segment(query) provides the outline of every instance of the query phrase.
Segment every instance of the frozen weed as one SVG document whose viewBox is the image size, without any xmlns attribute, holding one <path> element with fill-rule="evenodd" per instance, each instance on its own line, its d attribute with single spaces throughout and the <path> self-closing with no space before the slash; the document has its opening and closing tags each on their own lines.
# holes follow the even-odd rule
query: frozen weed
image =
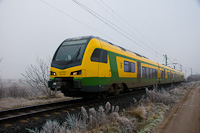
<svg viewBox="0 0 200 133">
<path fill-rule="evenodd" d="M 44 126 L 43 126 L 41 130 L 38 130 L 37 128 L 34 130 L 30 129 L 26 129 L 31 133 L 68 133 L 65 127 L 61 125 L 56 121 L 52 121 L 50 120 L 46 122 Z"/>
<path fill-rule="evenodd" d="M 110 102 L 107 102 L 105 106 L 106 113 L 108 114 L 111 108 L 111 106 Z"/>
<path fill-rule="evenodd" d="M 133 123 L 130 121 L 124 116 L 122 117 L 118 114 L 119 110 L 119 106 L 114 107 L 113 105 L 111 109 L 111 105 L 108 101 L 105 106 L 105 110 L 103 106 L 99 106 L 98 110 L 96 112 L 95 108 L 90 108 L 89 110 L 89 114 L 87 112 L 85 108 L 83 106 L 81 109 L 82 115 L 83 113 L 83 118 L 87 123 L 87 130 L 91 130 L 93 131 L 95 129 L 100 129 L 102 127 L 107 128 L 107 132 L 109 129 L 109 127 L 114 128 L 111 130 L 115 129 L 112 125 L 112 124 L 116 124 L 116 121 L 119 124 L 117 128 L 119 132 L 130 132 L 134 127 Z M 108 125 L 107 124 L 112 126 L 106 126 L 104 125 Z M 88 114 L 89 115 L 89 119 L 88 116 Z M 124 112 L 125 114 L 125 109 Z M 111 112 L 109 111 L 111 110 Z M 105 128 L 104 130 L 106 130 Z"/>
<path fill-rule="evenodd" d="M 78 132 L 82 130 L 85 130 L 86 128 L 86 121 L 85 121 L 82 119 L 81 118 L 80 114 L 75 114 L 77 115 L 73 114 L 69 114 L 68 112 L 66 120 L 67 125 L 66 123 L 68 129 L 74 132 Z"/>
<path fill-rule="evenodd" d="M 118 117 L 118 119 L 120 126 L 118 126 L 118 130 L 123 133 L 130 133 L 134 131 L 134 125 L 130 120 L 125 117 Z"/>
<path fill-rule="evenodd" d="M 131 109 L 133 110 L 127 111 L 127 114 L 131 116 L 132 117 L 134 117 L 140 120 L 144 120 L 146 117 L 146 111 L 145 107 L 141 106 L 138 106 L 138 107 Z"/>
<path fill-rule="evenodd" d="M 172 105 L 175 101 L 174 97 L 171 96 L 170 93 L 165 90 L 160 90 L 162 91 L 157 90 L 153 89 L 155 90 L 148 90 L 148 88 L 146 88 L 146 92 L 149 100 L 152 102 L 158 103 L 162 103 L 168 105 Z"/>
<path fill-rule="evenodd" d="M 119 111 L 119 106 L 116 106 L 115 111 L 116 112 L 118 113 Z"/>
<path fill-rule="evenodd" d="M 56 121 L 47 121 L 46 124 L 45 124 L 40 132 L 41 133 L 61 133 L 65 131 L 66 130 L 65 127 L 64 127 L 61 125 Z"/>
<path fill-rule="evenodd" d="M 84 117 L 86 121 L 88 118 L 88 114 L 85 108 L 83 107 L 81 107 L 81 111 L 83 115 L 83 119 Z"/>
</svg>

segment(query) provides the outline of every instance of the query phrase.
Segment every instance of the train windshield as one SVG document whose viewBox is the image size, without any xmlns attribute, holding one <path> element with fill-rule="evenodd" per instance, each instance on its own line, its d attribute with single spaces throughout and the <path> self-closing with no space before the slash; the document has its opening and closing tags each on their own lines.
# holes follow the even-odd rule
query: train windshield
<svg viewBox="0 0 200 133">
<path fill-rule="evenodd" d="M 80 65 L 82 60 L 85 49 L 88 42 L 88 39 L 83 39 L 85 40 L 76 40 L 64 41 L 55 54 L 55 56 L 54 56 L 52 64 L 56 65 L 56 64 L 58 65 L 62 65 L 62 67 L 69 67 L 73 66 Z"/>
</svg>

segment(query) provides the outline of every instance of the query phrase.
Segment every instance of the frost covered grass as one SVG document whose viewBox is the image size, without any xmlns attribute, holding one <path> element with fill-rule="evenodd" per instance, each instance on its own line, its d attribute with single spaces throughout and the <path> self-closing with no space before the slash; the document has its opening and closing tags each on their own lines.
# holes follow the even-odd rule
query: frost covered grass
<svg viewBox="0 0 200 133">
<path fill-rule="evenodd" d="M 43 93 L 43 91 L 35 89 L 30 86 L 24 85 L 20 85 L 16 83 L 12 83 L 10 84 L 6 84 L 4 87 L 2 83 L 0 86 L 0 110 L 4 110 L 8 109 L 21 107 L 42 104 L 53 102 L 61 101 L 69 99 L 73 99 L 70 97 L 66 97 L 62 94 L 64 93 L 58 92 L 57 95 L 53 98 L 51 98 L 45 95 L 45 93 Z"/>
<path fill-rule="evenodd" d="M 14 98 L 10 97 L 1 99 L 0 102 L 0 110 L 4 110 L 13 108 L 17 108 L 21 107 L 30 106 L 41 104 L 50 103 L 55 102 L 62 101 L 70 99 L 73 99 L 70 97 L 60 97 L 48 99 L 44 96 L 39 96 L 41 97 L 29 98 L 31 99 L 19 98 Z"/>
<path fill-rule="evenodd" d="M 35 105 L 48 103 L 62 101 L 70 99 L 73 99 L 70 97 L 63 97 L 65 96 L 61 93 L 60 93 L 56 96 L 58 97 L 52 98 L 47 98 L 45 95 L 35 96 L 25 98 L 21 97 L 5 97 L 0 99 L 0 110 L 4 110 L 13 108 L 17 108 L 27 106 L 31 106 Z"/>
<path fill-rule="evenodd" d="M 100 106 L 97 109 L 93 108 L 89 108 L 88 110 L 81 106 L 81 113 L 76 115 L 72 114 L 67 114 L 65 122 L 60 124 L 56 121 L 52 120 L 48 120 L 46 124 L 39 130 L 37 129 L 33 130 L 27 129 L 31 132 L 38 133 L 50 133 L 54 132 L 67 133 L 73 133 L 100 132 L 129 133 L 139 132 L 140 133 L 146 133 L 153 132 L 154 128 L 163 120 L 164 116 L 169 109 L 184 95 L 187 89 L 186 84 L 185 86 L 174 88 L 176 89 L 166 90 L 162 89 L 160 90 L 155 87 L 153 90 L 148 90 L 146 87 L 147 98 L 145 99 L 143 98 L 139 101 L 133 98 L 132 106 L 119 112 L 119 106 L 112 106 L 108 101 L 104 106 Z"/>
<path fill-rule="evenodd" d="M 166 105 L 171 105 L 175 103 L 175 100 L 173 96 L 172 95 L 171 96 L 169 92 L 163 89 L 159 90 L 157 88 L 152 90 L 148 90 L 146 87 L 146 91 L 148 100 L 154 103 L 162 103 Z"/>
<path fill-rule="evenodd" d="M 24 87 L 19 87 L 18 85 L 14 84 L 13 85 L 6 87 L 1 86 L 0 89 L 0 99 L 7 98 L 7 97 L 18 98 L 28 98 L 34 95 L 36 93 L 32 92 L 31 93 L 31 89 L 28 89 Z"/>
</svg>

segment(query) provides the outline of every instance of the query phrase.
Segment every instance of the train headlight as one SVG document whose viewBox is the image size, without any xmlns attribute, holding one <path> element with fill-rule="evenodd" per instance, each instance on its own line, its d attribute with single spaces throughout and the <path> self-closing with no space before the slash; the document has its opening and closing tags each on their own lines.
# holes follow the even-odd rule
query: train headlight
<svg viewBox="0 0 200 133">
<path fill-rule="evenodd" d="M 80 69 L 79 71 L 70 72 L 72 73 L 69 75 L 81 75 L 82 73 Z"/>
<path fill-rule="evenodd" d="M 56 76 L 56 73 L 51 71 L 50 74 L 50 75 L 55 76 Z"/>
</svg>

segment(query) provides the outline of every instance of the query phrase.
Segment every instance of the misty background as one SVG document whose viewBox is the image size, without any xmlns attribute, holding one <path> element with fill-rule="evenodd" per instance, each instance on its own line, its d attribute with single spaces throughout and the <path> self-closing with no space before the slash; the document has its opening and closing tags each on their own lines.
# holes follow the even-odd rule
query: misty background
<svg viewBox="0 0 200 133">
<path fill-rule="evenodd" d="M 0 64 L 0 77 L 4 79 L 17 79 L 22 77 L 21 75 L 29 64 L 34 64 L 37 57 L 45 59 L 49 57 L 53 57 L 54 53 L 58 47 L 65 39 L 74 37 L 91 35 L 99 37 L 120 46 L 143 55 L 159 63 L 164 64 L 165 62 L 164 55 L 168 55 L 168 65 L 173 67 L 173 63 L 178 63 L 176 69 L 180 70 L 180 63 L 183 67 L 183 71 L 187 76 L 191 74 L 191 67 L 193 74 L 200 74 L 200 60 L 199 62 L 200 54 L 200 0 L 168 0 L 164 1 L 156 0 L 93 0 L 75 0 L 77 1 L 69 0 L 16 0 L 0 0 L 0 58 L 2 58 L 2 62 Z"/>
</svg>

